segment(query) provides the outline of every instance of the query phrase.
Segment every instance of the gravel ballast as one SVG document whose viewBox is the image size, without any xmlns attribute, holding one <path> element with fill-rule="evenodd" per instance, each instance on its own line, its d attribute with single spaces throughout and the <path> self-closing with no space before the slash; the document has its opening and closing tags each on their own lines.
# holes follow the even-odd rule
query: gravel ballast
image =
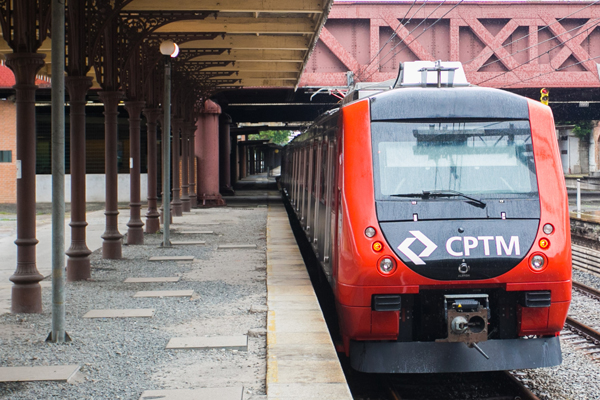
<svg viewBox="0 0 600 400">
<path fill-rule="evenodd" d="M 46 344 L 45 339 L 51 329 L 51 289 L 43 289 L 43 314 L 0 314 L 0 367 L 80 364 L 80 371 L 70 383 L 54 382 L 0 383 L 0 399 L 138 399 L 144 390 L 244 386 L 244 399 L 265 399 L 265 336 L 254 333 L 266 329 L 266 269 L 266 208 L 238 209 L 228 207 L 195 211 L 175 219 L 170 238 L 175 241 L 206 241 L 205 245 L 161 248 L 162 234 L 145 234 L 145 245 L 123 247 L 123 260 L 102 260 L 100 249 L 92 254 L 92 277 L 91 281 L 68 283 L 66 293 L 66 329 L 73 341 L 65 344 Z M 204 350 L 166 350 L 165 346 L 173 337 L 247 335 L 249 330 L 248 351 L 218 349 Z M 83 315 L 93 309 L 128 309 L 133 308 L 155 308 L 153 318 L 111 318 L 83 319 Z M 193 297 L 133 298 L 136 291 L 193 290 Z M 168 277 L 181 276 L 180 282 L 123 283 L 127 277 Z M 195 258 L 193 262 L 148 261 L 149 256 L 191 255 Z M 211 227 L 215 234 L 179 234 L 180 230 L 203 230 L 198 223 L 221 222 Z M 239 249 L 217 250 L 217 245 L 229 243 L 255 244 L 257 249 Z"/>
</svg>

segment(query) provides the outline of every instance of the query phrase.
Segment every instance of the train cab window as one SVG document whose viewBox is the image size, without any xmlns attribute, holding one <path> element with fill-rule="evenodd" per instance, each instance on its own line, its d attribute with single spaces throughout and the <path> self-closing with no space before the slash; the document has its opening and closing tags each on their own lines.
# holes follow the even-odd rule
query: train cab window
<svg viewBox="0 0 600 400">
<path fill-rule="evenodd" d="M 375 173 L 376 200 L 398 200 L 426 192 L 453 191 L 487 198 L 537 196 L 537 182 L 529 121 L 466 121 L 445 120 L 426 122 L 373 122 L 372 127 L 373 153 Z"/>
</svg>

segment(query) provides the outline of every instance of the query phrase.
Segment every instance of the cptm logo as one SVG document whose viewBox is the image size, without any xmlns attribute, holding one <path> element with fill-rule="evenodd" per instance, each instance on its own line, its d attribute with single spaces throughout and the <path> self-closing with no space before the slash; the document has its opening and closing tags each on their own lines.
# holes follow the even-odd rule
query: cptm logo
<svg viewBox="0 0 600 400">
<path fill-rule="evenodd" d="M 420 231 L 408 231 L 415 237 L 411 238 L 407 238 L 398 246 L 398 250 L 411 260 L 415 265 L 425 265 L 425 263 L 420 257 L 429 257 L 438 246 L 434 243 Z M 410 251 L 410 245 L 417 239 L 424 245 L 426 246 L 424 250 L 417 256 L 411 249 Z"/>
<path fill-rule="evenodd" d="M 520 249 L 519 236 L 511 236 L 508 245 L 503 236 L 480 236 L 476 237 L 467 236 L 463 237 L 452 237 L 447 240 L 445 247 L 448 254 L 453 257 L 467 257 L 471 256 L 471 251 L 477 249 L 481 243 L 483 250 L 484 256 L 490 256 L 495 246 L 495 255 L 500 256 L 505 255 L 512 256 L 513 252 L 517 256 L 521 254 Z M 421 259 L 429 256 L 436 250 L 438 246 L 420 231 L 408 231 L 414 236 L 405 239 L 397 248 L 416 265 L 423 265 L 427 264 Z M 409 248 L 415 240 L 419 240 L 426 248 L 418 255 Z"/>
</svg>

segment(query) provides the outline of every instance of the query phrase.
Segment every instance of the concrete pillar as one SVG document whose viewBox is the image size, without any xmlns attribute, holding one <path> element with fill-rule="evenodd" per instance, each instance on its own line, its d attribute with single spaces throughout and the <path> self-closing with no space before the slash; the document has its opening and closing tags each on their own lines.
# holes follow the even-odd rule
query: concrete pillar
<svg viewBox="0 0 600 400">
<path fill-rule="evenodd" d="M 198 183 L 197 194 L 199 205 L 205 206 L 214 205 L 225 205 L 225 202 L 222 198 L 219 192 L 219 133 L 218 118 L 221 111 L 220 107 L 211 100 L 207 100 L 204 104 L 204 108 L 199 118 L 199 127 L 201 127 L 201 134 L 197 135 L 196 152 L 198 159 Z"/>
<path fill-rule="evenodd" d="M 189 196 L 189 134 L 188 123 L 187 121 L 181 125 L 181 192 L 182 212 L 191 212 L 191 204 Z"/>
<path fill-rule="evenodd" d="M 36 246 L 38 242 L 36 238 L 36 144 L 35 93 L 36 89 L 35 80 L 36 73 L 44 66 L 45 54 L 31 53 L 8 53 L 6 57 L 6 65 L 14 72 L 16 83 L 14 87 L 16 91 L 16 110 L 17 148 L 16 155 L 18 171 L 17 176 L 17 239 L 15 243 L 17 247 L 17 264 L 15 273 L 9 278 L 13 283 L 11 313 L 42 313 L 41 288 L 39 282 L 44 278 L 37 269 L 36 262 Z"/>
<path fill-rule="evenodd" d="M 196 127 L 196 123 L 192 122 L 187 126 L 188 131 L 189 143 L 188 147 L 189 155 L 189 184 L 188 182 L 189 190 L 190 204 L 193 208 L 197 207 L 196 180 L 196 168 L 195 145 Z"/>
<path fill-rule="evenodd" d="M 68 257 L 66 267 L 68 281 L 77 281 L 91 278 L 91 267 L 89 257 L 91 253 L 86 243 L 86 228 L 88 224 L 86 220 L 86 139 L 85 116 L 86 93 L 92 85 L 92 78 L 83 76 L 65 77 L 65 85 L 68 91 L 70 108 L 69 114 L 70 118 L 70 164 L 71 186 L 71 244 L 66 253 Z"/>
<path fill-rule="evenodd" d="M 182 216 L 183 212 L 182 203 L 180 195 L 181 190 L 180 169 L 180 129 L 182 125 L 182 118 L 172 118 L 172 195 L 171 205 L 175 216 Z"/>
<path fill-rule="evenodd" d="M 122 258 L 122 236 L 118 229 L 118 173 L 117 142 L 118 124 L 117 126 L 118 104 L 123 96 L 123 92 L 113 91 L 100 91 L 99 95 L 104 104 L 105 126 L 105 173 L 106 175 L 105 204 L 106 226 L 103 234 L 102 255 L 103 259 L 118 259 Z"/>
<path fill-rule="evenodd" d="M 128 112 L 129 116 L 130 138 L 130 158 L 129 162 L 130 170 L 130 219 L 127 224 L 128 228 L 127 243 L 131 245 L 139 245 L 144 243 L 143 228 L 144 224 L 141 219 L 140 173 L 141 173 L 140 133 L 141 113 L 145 105 L 145 101 L 125 101 L 125 108 Z"/>
<path fill-rule="evenodd" d="M 158 168 L 157 149 L 157 122 L 160 110 L 155 108 L 150 109 L 144 109 L 143 111 L 147 121 L 147 159 L 148 189 L 147 197 L 148 199 L 148 209 L 146 215 L 145 233 L 156 233 L 160 231 L 159 214 L 157 208 L 157 172 Z"/>
<path fill-rule="evenodd" d="M 231 144 L 230 133 L 230 125 L 232 121 L 230 116 L 226 114 L 221 114 L 219 117 L 219 178 L 220 192 L 225 195 L 233 195 L 234 193 L 232 188 L 230 174 L 231 176 L 230 163 Z"/>
</svg>

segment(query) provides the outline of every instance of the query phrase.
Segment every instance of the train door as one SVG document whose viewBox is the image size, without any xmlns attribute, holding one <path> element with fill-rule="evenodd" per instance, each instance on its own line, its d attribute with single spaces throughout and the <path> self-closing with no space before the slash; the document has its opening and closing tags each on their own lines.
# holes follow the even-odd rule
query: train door
<svg viewBox="0 0 600 400">
<path fill-rule="evenodd" d="M 331 243 L 334 238 L 332 226 L 336 222 L 335 213 L 335 209 L 333 208 L 334 190 L 336 186 L 335 181 L 335 173 L 334 164 L 336 157 L 335 147 L 336 143 L 335 139 L 333 140 L 329 140 L 328 144 L 326 165 L 325 198 L 325 217 L 326 215 L 323 249 L 323 267 L 327 276 L 329 281 L 331 281 L 332 271 L 332 248 Z"/>
</svg>

